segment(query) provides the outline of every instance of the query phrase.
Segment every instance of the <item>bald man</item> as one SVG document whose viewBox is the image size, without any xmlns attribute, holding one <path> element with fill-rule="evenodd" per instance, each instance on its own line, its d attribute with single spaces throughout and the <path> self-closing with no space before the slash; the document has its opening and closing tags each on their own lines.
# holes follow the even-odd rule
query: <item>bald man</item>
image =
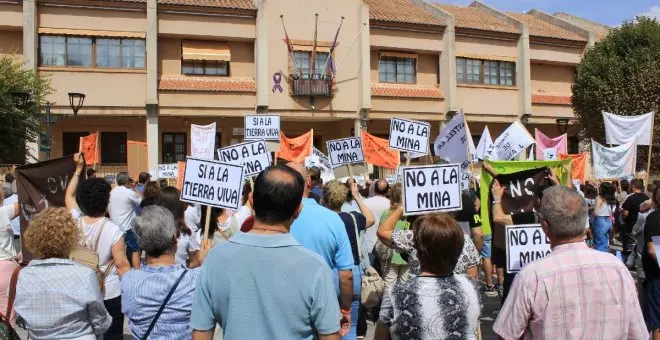
<svg viewBox="0 0 660 340">
<path fill-rule="evenodd" d="M 354 261 L 349 239 L 344 224 L 338 214 L 322 206 L 312 198 L 308 198 L 312 185 L 312 180 L 303 164 L 291 162 L 286 165 L 299 172 L 305 180 L 305 186 L 303 194 L 302 209 L 299 215 L 293 223 L 290 230 L 291 235 L 304 247 L 320 255 L 332 270 L 338 272 L 338 288 L 339 300 L 342 316 L 342 325 L 351 324 L 351 306 L 353 291 L 353 273 Z"/>
<path fill-rule="evenodd" d="M 373 266 L 375 257 L 373 255 L 373 249 L 378 238 L 377 233 L 382 214 L 390 208 L 390 202 L 387 196 L 390 189 L 388 182 L 384 179 L 379 179 L 374 186 L 374 196 L 364 200 L 364 204 L 370 209 L 374 217 L 375 223 L 373 227 L 367 229 L 366 234 L 366 239 L 367 247 Z"/>
</svg>

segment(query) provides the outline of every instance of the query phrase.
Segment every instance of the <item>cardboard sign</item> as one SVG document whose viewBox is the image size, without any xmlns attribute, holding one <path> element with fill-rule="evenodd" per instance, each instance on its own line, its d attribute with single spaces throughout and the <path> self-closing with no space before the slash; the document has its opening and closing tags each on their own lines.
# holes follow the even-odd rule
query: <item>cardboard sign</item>
<svg viewBox="0 0 660 340">
<path fill-rule="evenodd" d="M 244 119 L 244 140 L 255 140 L 280 141 L 280 115 L 246 115 Z"/>
<path fill-rule="evenodd" d="M 386 181 L 391 185 L 395 184 L 397 181 L 397 175 L 395 174 L 387 174 L 386 177 Z"/>
<path fill-rule="evenodd" d="M 254 176 L 262 171 L 267 167 L 271 165 L 271 155 L 264 141 L 253 141 L 251 142 L 246 142 L 223 148 L 217 150 L 218 157 L 221 162 L 239 165 L 243 165 L 246 177 Z"/>
<path fill-rule="evenodd" d="M 515 121 L 497 138 L 486 153 L 486 158 L 492 160 L 512 160 L 521 152 L 535 142 L 534 138 L 529 133 L 525 127 L 518 121 Z"/>
<path fill-rule="evenodd" d="M 460 163 L 462 171 L 468 171 L 469 163 L 469 157 L 468 153 L 469 147 L 469 142 L 472 138 L 465 122 L 462 112 L 459 112 L 447 123 L 434 142 L 434 149 L 435 155 L 440 157 L 451 163 Z"/>
<path fill-rule="evenodd" d="M 304 162 L 306 168 L 316 167 L 320 168 L 321 172 L 321 178 L 324 184 L 325 183 L 331 180 L 336 179 L 332 169 L 329 158 L 319 150 L 313 147 L 312 151 L 312 155 L 305 158 L 305 164 Z"/>
<path fill-rule="evenodd" d="M 177 163 L 173 163 L 171 164 L 159 164 L 158 167 L 158 178 L 178 178 L 178 165 Z"/>
<path fill-rule="evenodd" d="M 223 163 L 218 161 L 187 157 L 186 160 L 181 193 L 181 200 L 190 203 L 199 203 L 211 206 L 238 210 L 241 202 L 241 194 L 243 183 L 243 166 L 239 165 Z"/>
<path fill-rule="evenodd" d="M 204 126 L 193 124 L 191 126 L 191 156 L 206 159 L 213 159 L 214 157 L 215 140 L 216 132 L 216 122 Z"/>
<path fill-rule="evenodd" d="M 431 128 L 429 123 L 396 118 L 392 118 L 391 123 L 390 130 L 389 147 L 393 149 L 424 155 L 428 154 L 429 137 Z"/>
<path fill-rule="evenodd" d="M 345 165 L 360 163 L 364 162 L 364 158 L 361 140 L 359 137 L 351 137 L 347 138 L 327 141 L 327 148 L 329 153 L 329 157 L 332 168 L 334 168 Z"/>
<path fill-rule="evenodd" d="M 130 176 L 136 178 L 142 172 L 148 169 L 148 148 L 147 143 L 128 140 L 127 143 L 127 163 L 128 171 Z"/>
<path fill-rule="evenodd" d="M 506 267 L 507 273 L 514 273 L 518 272 L 526 265 L 532 262 L 548 255 L 551 251 L 551 246 L 549 240 L 543 231 L 541 225 L 537 224 L 529 224 L 525 225 L 507 225 L 505 228 L 506 249 L 507 263 Z"/>
<path fill-rule="evenodd" d="M 459 164 L 444 164 L 442 165 L 412 166 L 403 168 L 402 173 L 403 184 L 404 212 L 407 215 L 414 215 L 432 212 L 439 212 L 459 210 L 462 209 L 460 178 L 461 173 Z"/>
<path fill-rule="evenodd" d="M 468 190 L 469 188 L 470 181 L 472 177 L 472 174 L 468 168 L 466 171 L 461 172 L 460 177 L 461 175 L 461 182 L 460 180 L 461 190 Z"/>
</svg>

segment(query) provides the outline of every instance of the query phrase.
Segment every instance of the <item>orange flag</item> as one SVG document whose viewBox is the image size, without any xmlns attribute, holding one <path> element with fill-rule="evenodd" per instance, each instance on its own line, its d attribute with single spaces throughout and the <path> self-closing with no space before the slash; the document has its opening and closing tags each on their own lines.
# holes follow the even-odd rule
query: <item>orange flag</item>
<svg viewBox="0 0 660 340">
<path fill-rule="evenodd" d="M 313 129 L 308 132 L 300 136 L 293 138 L 288 138 L 280 131 L 280 151 L 276 153 L 276 158 L 284 159 L 293 162 L 304 163 L 305 158 L 312 154 L 313 142 Z"/>
<path fill-rule="evenodd" d="M 94 165 L 99 162 L 98 137 L 98 131 L 85 137 L 80 137 L 80 141 L 79 152 L 83 153 L 86 165 Z"/>
<path fill-rule="evenodd" d="M 375 165 L 391 169 L 395 169 L 400 163 L 399 151 L 389 149 L 389 140 L 374 136 L 362 130 L 361 136 L 363 152 L 366 162 Z"/>
<path fill-rule="evenodd" d="M 579 154 L 559 154 L 559 158 L 562 160 L 571 159 L 572 163 L 572 179 L 576 179 L 580 180 L 580 183 L 584 183 L 585 179 L 585 173 L 587 157 L 587 153 L 581 153 Z"/>
<path fill-rule="evenodd" d="M 185 167 L 186 162 L 184 161 L 179 161 L 178 164 L 178 170 L 177 187 L 181 193 L 182 190 L 182 186 L 184 181 Z"/>
</svg>

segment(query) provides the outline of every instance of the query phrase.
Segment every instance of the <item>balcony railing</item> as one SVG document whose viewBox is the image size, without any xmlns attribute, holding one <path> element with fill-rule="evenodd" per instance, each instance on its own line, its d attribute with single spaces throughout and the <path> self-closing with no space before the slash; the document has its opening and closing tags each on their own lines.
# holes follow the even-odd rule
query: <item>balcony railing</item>
<svg viewBox="0 0 660 340">
<path fill-rule="evenodd" d="M 332 96 L 332 79 L 293 79 L 293 88 L 292 95 L 297 96 Z"/>
</svg>

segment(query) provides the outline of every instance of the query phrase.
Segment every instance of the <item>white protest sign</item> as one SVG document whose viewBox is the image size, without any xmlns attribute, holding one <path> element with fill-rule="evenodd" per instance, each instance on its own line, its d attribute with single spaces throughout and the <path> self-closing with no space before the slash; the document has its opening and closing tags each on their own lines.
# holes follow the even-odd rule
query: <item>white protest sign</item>
<svg viewBox="0 0 660 340">
<path fill-rule="evenodd" d="M 486 158 L 492 160 L 512 160 L 521 152 L 535 142 L 535 140 L 526 129 L 519 121 L 515 121 L 497 138 L 486 153 Z"/>
<path fill-rule="evenodd" d="M 461 166 L 461 171 L 467 171 L 469 166 L 469 157 L 468 153 L 469 147 L 468 135 L 471 140 L 461 111 L 449 121 L 434 142 L 434 147 L 435 155 L 442 158 L 451 163 L 459 163 Z"/>
<path fill-rule="evenodd" d="M 206 159 L 214 159 L 215 138 L 216 132 L 216 122 L 205 126 L 193 124 L 191 126 L 191 156 Z"/>
<path fill-rule="evenodd" d="M 320 168 L 321 172 L 321 178 L 324 184 L 325 183 L 336 178 L 335 177 L 329 158 L 319 150 L 313 147 L 312 151 L 312 155 L 305 158 L 305 167 L 309 168 L 314 167 Z"/>
<path fill-rule="evenodd" d="M 244 119 L 244 140 L 269 140 L 280 141 L 280 115 L 246 115 Z"/>
<path fill-rule="evenodd" d="M 386 177 L 386 181 L 391 185 L 396 183 L 397 181 L 397 175 L 395 174 L 387 174 Z"/>
<path fill-rule="evenodd" d="M 544 160 L 557 160 L 557 152 L 555 148 L 550 148 L 546 149 L 543 149 Z"/>
<path fill-rule="evenodd" d="M 178 176 L 178 165 L 177 163 L 174 163 L 170 164 L 159 164 L 158 167 L 158 178 L 177 178 Z"/>
<path fill-rule="evenodd" d="M 232 164 L 243 165 L 245 173 L 245 177 L 253 176 L 264 170 L 267 167 L 271 165 L 271 154 L 268 150 L 265 141 L 249 141 L 222 148 L 217 150 L 218 157 L 221 162 Z"/>
<path fill-rule="evenodd" d="M 415 121 L 397 118 L 392 118 L 391 123 L 390 130 L 389 147 L 393 149 L 424 155 L 428 154 L 429 137 L 431 128 L 429 123 L 419 121 Z"/>
<path fill-rule="evenodd" d="M 468 169 L 465 171 L 461 172 L 461 180 L 460 182 L 461 190 L 468 190 L 469 188 L 470 181 L 472 177 L 472 175 L 469 169 Z"/>
<path fill-rule="evenodd" d="M 627 176 L 634 175 L 635 171 L 637 145 L 634 139 L 626 144 L 614 147 L 606 147 L 592 140 L 592 158 L 594 175 L 597 179 L 606 178 L 621 178 Z"/>
<path fill-rule="evenodd" d="M 453 211 L 462 209 L 462 205 L 460 181 L 460 164 L 445 164 L 441 165 L 411 166 L 402 168 L 404 208 L 405 215 L 416 215 L 431 212 Z"/>
<path fill-rule="evenodd" d="M 316 155 L 311 155 L 307 157 L 306 157 L 304 161 L 305 162 L 304 164 L 306 168 L 316 167 L 320 167 L 320 158 Z"/>
<path fill-rule="evenodd" d="M 196 203 L 235 210 L 238 210 L 241 202 L 241 194 L 243 183 L 243 165 L 228 164 L 213 160 L 207 160 L 190 157 L 187 157 L 180 200 L 191 203 Z"/>
<path fill-rule="evenodd" d="M 507 225 L 505 228 L 505 235 L 507 263 L 506 267 L 507 273 L 514 273 L 520 271 L 525 265 L 548 255 L 551 251 L 550 241 L 543 231 L 541 225 L 537 224 L 529 224 L 525 225 Z"/>
<path fill-rule="evenodd" d="M 364 158 L 361 140 L 359 137 L 352 137 L 348 138 L 327 141 L 327 148 L 329 153 L 329 157 L 332 168 L 336 168 L 340 166 L 364 162 Z"/>
</svg>

